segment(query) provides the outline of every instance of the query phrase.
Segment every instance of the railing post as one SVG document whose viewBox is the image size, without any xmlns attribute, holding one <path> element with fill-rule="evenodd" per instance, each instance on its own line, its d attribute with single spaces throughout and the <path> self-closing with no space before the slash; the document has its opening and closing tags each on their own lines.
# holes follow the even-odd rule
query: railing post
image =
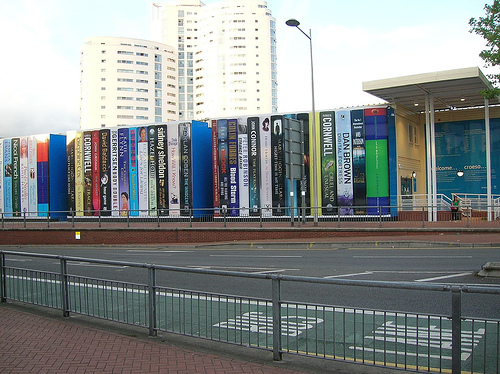
<svg viewBox="0 0 500 374">
<path fill-rule="evenodd" d="M 281 275 L 272 275 L 272 304 L 273 326 L 273 360 L 278 361 L 282 361 L 282 354 L 281 337 L 282 333 L 281 316 L 281 292 L 280 287 Z"/>
<path fill-rule="evenodd" d="M 61 276 L 61 295 L 62 305 L 63 317 L 69 317 L 69 304 L 68 285 L 68 281 L 67 260 L 61 256 L 60 260 Z"/>
<path fill-rule="evenodd" d="M 149 336 L 157 336 L 156 319 L 156 271 L 154 266 L 148 266 L 148 283 L 149 305 Z"/>
<path fill-rule="evenodd" d="M 1 215 L 1 225 L 3 229 L 4 227 L 4 213 L 0 213 Z"/>
<path fill-rule="evenodd" d="M 98 213 L 98 227 L 101 228 L 101 211 L 99 208 Z"/>
<path fill-rule="evenodd" d="M 260 226 L 262 229 L 263 225 L 263 218 L 262 207 L 260 207 L 259 210 L 259 218 Z"/>
<path fill-rule="evenodd" d="M 70 211 L 72 223 L 72 227 L 74 228 L 75 226 L 75 222 L 74 217 L 75 219 L 75 213 L 71 207 L 70 210 Z"/>
<path fill-rule="evenodd" d="M 378 204 L 379 218 L 379 228 L 383 227 L 382 226 L 382 209 L 380 208 L 383 208 L 379 205 Z"/>
<path fill-rule="evenodd" d="M 159 210 L 157 210 L 157 226 L 159 229 L 160 225 L 160 217 Z"/>
<path fill-rule="evenodd" d="M 193 211 L 191 208 L 188 208 L 189 216 L 189 227 L 192 228 Z"/>
<path fill-rule="evenodd" d="M 126 212 L 127 228 L 131 227 L 130 226 L 130 212 L 128 209 Z"/>
<path fill-rule="evenodd" d="M 467 207 L 466 220 L 466 227 L 469 228 L 470 226 L 470 224 L 469 219 L 472 213 L 471 206 L 469 206 Z"/>
<path fill-rule="evenodd" d="M 227 215 L 227 209 L 225 208 L 222 209 L 223 213 L 223 227 L 226 228 L 227 224 L 226 225 Z"/>
<path fill-rule="evenodd" d="M 23 213 L 23 227 L 26 228 L 26 210 L 24 210 Z"/>
<path fill-rule="evenodd" d="M 340 206 L 338 206 L 337 209 L 337 226 L 340 230 L 340 223 L 341 221 L 340 217 L 340 213 L 342 210 Z"/>
<path fill-rule="evenodd" d="M 461 374 L 461 295 L 462 289 L 458 286 L 452 286 L 451 290 L 452 294 L 452 374 Z"/>
<path fill-rule="evenodd" d="M 5 302 L 7 301 L 6 297 L 7 297 L 6 279 L 5 262 L 5 254 L 2 252 L 0 252 L 0 302 Z"/>
<path fill-rule="evenodd" d="M 47 211 L 47 228 L 51 227 L 50 226 L 50 211 Z"/>
<path fill-rule="evenodd" d="M 425 209 L 422 205 L 422 228 L 425 228 Z"/>
</svg>

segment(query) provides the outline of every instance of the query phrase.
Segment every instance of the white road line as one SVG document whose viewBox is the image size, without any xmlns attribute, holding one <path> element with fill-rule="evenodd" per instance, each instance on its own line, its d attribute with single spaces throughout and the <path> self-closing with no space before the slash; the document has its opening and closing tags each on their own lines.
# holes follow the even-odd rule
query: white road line
<svg viewBox="0 0 500 374">
<path fill-rule="evenodd" d="M 304 256 L 298 255 L 271 255 L 267 256 L 249 255 L 209 255 L 209 257 L 231 257 L 250 258 L 301 258 Z"/>
<path fill-rule="evenodd" d="M 252 272 L 252 274 L 260 274 L 275 273 L 279 273 L 287 271 L 297 271 L 301 269 L 277 269 L 275 270 L 271 270 L 255 272 Z"/>
<path fill-rule="evenodd" d="M 429 259 L 427 258 L 436 259 L 469 259 L 473 257 L 471 256 L 467 256 L 465 255 L 461 256 L 457 255 L 453 256 L 448 256 L 444 255 L 438 256 L 414 255 L 416 256 L 394 255 L 379 255 L 381 256 L 373 255 L 360 255 L 358 256 L 353 256 L 353 258 L 359 258 L 376 259 L 380 258 L 381 259 Z"/>
<path fill-rule="evenodd" d="M 102 264 L 90 263 L 82 262 L 68 261 L 68 265 L 86 267 L 93 267 L 104 268 L 123 269 L 128 268 L 128 266 L 119 266 Z M 53 264 L 57 264 L 59 263 L 55 263 Z"/>
<path fill-rule="evenodd" d="M 358 273 L 344 274 L 340 275 L 328 276 L 323 277 L 323 278 L 328 279 L 333 278 L 337 278 L 348 277 L 360 275 L 370 275 L 374 273 L 370 271 L 364 271 L 366 272 Z"/>
<path fill-rule="evenodd" d="M 464 273 L 460 273 L 442 276 L 430 278 L 418 279 L 414 281 L 418 282 L 426 282 L 433 281 L 450 278 L 459 277 L 470 275 L 472 274 L 471 272 L 468 272 Z"/>
<path fill-rule="evenodd" d="M 175 250 L 127 250 L 126 252 L 130 253 L 131 252 L 136 252 L 140 254 L 145 253 L 188 253 L 193 251 Z"/>
</svg>

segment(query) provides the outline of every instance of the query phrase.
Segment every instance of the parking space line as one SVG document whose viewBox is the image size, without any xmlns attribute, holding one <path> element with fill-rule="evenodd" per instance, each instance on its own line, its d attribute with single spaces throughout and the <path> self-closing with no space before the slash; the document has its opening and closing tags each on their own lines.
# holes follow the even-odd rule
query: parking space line
<svg viewBox="0 0 500 374">
<path fill-rule="evenodd" d="M 360 275 L 370 275 L 374 273 L 370 271 L 364 271 L 366 272 L 356 273 L 346 274 L 338 275 L 328 276 L 322 277 L 325 279 L 335 278 L 348 277 Z"/>
<path fill-rule="evenodd" d="M 471 275 L 471 272 L 468 272 L 464 273 L 459 273 L 441 276 L 429 278 L 419 279 L 415 280 L 415 282 L 429 282 L 438 280 L 464 276 Z"/>
</svg>

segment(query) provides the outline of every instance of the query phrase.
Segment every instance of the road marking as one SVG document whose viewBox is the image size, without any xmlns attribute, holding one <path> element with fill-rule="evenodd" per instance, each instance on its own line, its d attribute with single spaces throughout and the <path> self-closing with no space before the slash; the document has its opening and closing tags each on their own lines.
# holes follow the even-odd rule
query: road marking
<svg viewBox="0 0 500 374">
<path fill-rule="evenodd" d="M 68 265 L 78 266 L 87 267 L 107 268 L 120 269 L 124 269 L 129 267 L 127 266 L 118 266 L 112 265 L 96 264 L 83 262 L 67 261 Z M 55 264 L 59 264 L 58 261 L 57 263 L 53 263 Z"/>
<path fill-rule="evenodd" d="M 193 251 L 175 250 L 127 250 L 126 252 L 130 253 L 131 252 L 136 252 L 140 254 L 145 253 L 189 253 Z"/>
<path fill-rule="evenodd" d="M 251 258 L 301 258 L 304 256 L 298 255 L 271 255 L 267 256 L 249 255 L 236 255 L 232 254 L 234 255 L 209 255 L 209 257 L 232 257 Z"/>
<path fill-rule="evenodd" d="M 322 277 L 325 279 L 335 278 L 348 277 L 360 275 L 370 275 L 374 273 L 370 271 L 364 271 L 366 272 L 356 273 L 346 274 L 338 275 L 328 276 Z"/>
<path fill-rule="evenodd" d="M 273 333 L 273 316 L 268 316 L 261 312 L 247 312 L 242 315 L 231 318 L 224 322 L 222 321 L 213 325 L 215 327 L 238 330 L 247 330 L 251 332 L 269 334 Z M 314 328 L 317 325 L 323 323 L 323 319 L 319 318 L 303 316 L 281 316 L 281 331 L 282 335 L 293 337 L 296 337 L 301 334 L 306 330 Z"/>
<path fill-rule="evenodd" d="M 253 274 L 260 274 L 280 272 L 289 271 L 297 271 L 301 270 L 292 268 L 284 269 L 266 268 L 262 267 L 239 267 L 221 266 L 199 265 L 190 265 L 189 268 L 200 269 L 209 269 L 224 270 L 229 269 L 243 272 L 247 272 Z"/>
<path fill-rule="evenodd" d="M 459 273 L 442 276 L 434 277 L 430 278 L 418 279 L 414 281 L 418 282 L 426 282 L 438 280 L 464 276 L 471 275 L 470 271 L 465 273 Z"/>
<path fill-rule="evenodd" d="M 474 258 L 471 256 L 462 255 L 464 256 L 457 255 L 453 256 L 444 256 L 446 255 L 438 256 L 434 256 L 416 255 L 412 256 L 412 255 L 408 256 L 402 255 L 379 255 L 381 256 L 373 255 L 361 255 L 357 256 L 353 256 L 353 258 L 359 258 L 376 259 L 380 258 L 381 259 L 429 259 L 427 258 L 436 259 L 469 259 Z"/>
<path fill-rule="evenodd" d="M 301 269 L 277 269 L 275 270 L 268 270 L 264 271 L 254 272 L 251 274 L 260 274 L 275 273 L 279 273 L 289 271 L 297 271 Z"/>
</svg>

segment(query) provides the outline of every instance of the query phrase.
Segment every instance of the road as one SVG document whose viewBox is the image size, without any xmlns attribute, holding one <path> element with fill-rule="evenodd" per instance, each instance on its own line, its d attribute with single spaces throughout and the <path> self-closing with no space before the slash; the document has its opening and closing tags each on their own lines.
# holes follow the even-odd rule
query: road
<svg viewBox="0 0 500 374">
<path fill-rule="evenodd" d="M 491 286 L 500 284 L 500 278 L 484 278 L 474 275 L 485 262 L 499 260 L 498 247 L 457 247 L 375 248 L 358 248 L 347 245 L 340 245 L 334 248 L 305 249 L 298 245 L 272 245 L 250 247 L 243 245 L 192 247 L 66 247 L 44 247 L 30 246 L 11 248 L 17 251 L 51 254 L 193 268 L 244 272 L 258 274 L 280 274 L 335 279 L 342 279 L 471 285 Z M 316 303 L 376 309 L 406 311 L 422 313 L 450 314 L 450 298 L 448 293 L 355 287 L 348 287 L 306 283 L 282 282 L 282 298 L 286 300 L 298 300 Z M 184 273 L 158 272 L 158 284 L 177 288 L 270 298 L 271 286 L 267 280 L 220 277 Z M 118 268 L 80 262 L 69 262 L 69 273 L 143 283 L 147 283 L 147 274 L 144 269 Z M 496 296 L 463 294 L 463 315 L 500 318 Z M 17 258 L 17 266 L 30 263 L 35 259 Z M 58 262 L 53 260 L 47 265 L 54 271 L 59 271 Z"/>
</svg>

